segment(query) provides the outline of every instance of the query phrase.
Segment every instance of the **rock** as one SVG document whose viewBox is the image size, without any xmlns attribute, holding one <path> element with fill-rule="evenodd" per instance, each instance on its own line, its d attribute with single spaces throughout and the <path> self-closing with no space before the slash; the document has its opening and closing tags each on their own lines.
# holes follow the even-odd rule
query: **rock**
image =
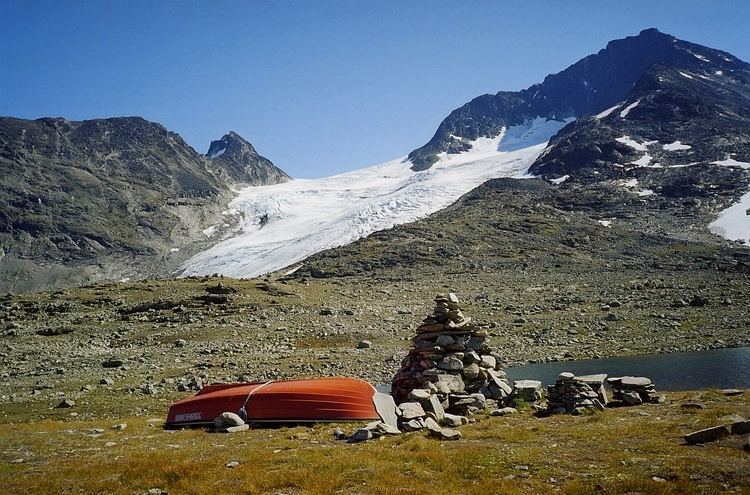
<svg viewBox="0 0 750 495">
<path fill-rule="evenodd" d="M 241 464 L 237 461 L 229 461 L 225 466 L 226 468 L 233 469 L 239 466 Z"/>
<path fill-rule="evenodd" d="M 442 383 L 446 384 L 448 388 L 450 393 L 464 392 L 465 386 L 464 382 L 460 376 L 456 375 L 444 374 L 440 374 L 437 378 L 438 385 Z"/>
<path fill-rule="evenodd" d="M 468 424 L 468 420 L 466 417 L 447 413 L 445 413 L 444 418 L 444 425 L 455 427 L 463 425 Z"/>
<path fill-rule="evenodd" d="M 730 429 L 731 433 L 735 435 L 750 434 L 750 420 L 742 420 L 740 421 L 736 421 L 731 424 Z"/>
<path fill-rule="evenodd" d="M 109 359 L 101 363 L 104 368 L 116 368 L 121 367 L 124 363 L 121 359 L 111 358 L 109 358 Z"/>
<path fill-rule="evenodd" d="M 497 361 L 495 357 L 490 355 L 485 354 L 481 357 L 481 361 L 480 366 L 486 368 L 495 369 L 497 365 Z"/>
<path fill-rule="evenodd" d="M 419 419 L 415 419 L 402 423 L 404 430 L 409 431 L 417 431 L 423 429 L 425 426 L 425 420 L 421 418 L 417 418 Z"/>
<path fill-rule="evenodd" d="M 114 384 L 114 380 L 110 379 L 112 378 L 105 377 L 100 379 L 99 383 L 103 385 L 112 385 Z"/>
<path fill-rule="evenodd" d="M 218 432 L 223 433 L 234 433 L 249 430 L 249 426 L 248 424 L 244 424 L 242 425 L 225 427 L 217 430 Z"/>
<path fill-rule="evenodd" d="M 236 426 L 240 426 L 245 424 L 245 422 L 238 414 L 231 412 L 224 412 L 214 418 L 213 423 L 215 428 L 219 429 Z"/>
<path fill-rule="evenodd" d="M 645 377 L 633 377 L 627 376 L 621 378 L 619 382 L 622 388 L 637 388 L 649 386 L 653 383 L 649 378 Z"/>
<path fill-rule="evenodd" d="M 697 307 L 701 307 L 706 306 L 709 302 L 708 298 L 704 296 L 700 295 L 695 295 L 690 299 L 689 304 L 690 306 Z"/>
<path fill-rule="evenodd" d="M 572 373 L 568 372 L 563 372 L 558 375 L 558 380 L 561 381 L 572 381 L 575 377 L 576 376 Z"/>
<path fill-rule="evenodd" d="M 139 495 L 168 495 L 168 492 L 159 488 L 152 488 L 144 492 L 143 492 Z"/>
<path fill-rule="evenodd" d="M 348 440 L 349 443 L 356 443 L 365 441 L 369 440 L 373 438 L 373 432 L 366 428 L 358 428 L 352 436 Z"/>
<path fill-rule="evenodd" d="M 65 399 L 59 403 L 55 408 L 71 408 L 75 406 L 76 404 L 73 400 L 69 399 Z"/>
<path fill-rule="evenodd" d="M 336 427 L 333 432 L 334 438 L 337 440 L 342 440 L 347 438 L 347 436 L 340 427 Z"/>
<path fill-rule="evenodd" d="M 368 340 L 362 340 L 357 343 L 357 349 L 366 349 L 371 347 L 372 345 L 372 343 Z"/>
<path fill-rule="evenodd" d="M 504 416 L 516 413 L 517 411 L 518 410 L 512 407 L 505 407 L 503 408 L 493 410 L 489 413 L 491 417 L 492 416 Z"/>
<path fill-rule="evenodd" d="M 431 434 L 432 433 L 440 433 L 441 427 L 436 421 L 431 418 L 427 418 L 424 422 L 425 426 Z"/>
<path fill-rule="evenodd" d="M 680 405 L 681 408 L 691 410 L 702 410 L 706 408 L 703 404 L 695 402 L 688 402 Z"/>
<path fill-rule="evenodd" d="M 185 346 L 188 343 L 183 339 L 179 339 L 174 342 L 174 347 L 180 348 Z"/>
<path fill-rule="evenodd" d="M 150 384 L 144 384 L 141 389 L 144 394 L 149 395 L 153 395 L 157 394 L 158 391 L 154 385 Z"/>
<path fill-rule="evenodd" d="M 518 380 L 514 382 L 513 389 L 513 395 L 529 402 L 533 402 L 542 399 L 542 382 L 535 380 Z"/>
<path fill-rule="evenodd" d="M 126 429 L 127 428 L 127 424 L 125 423 L 119 423 L 111 426 L 111 428 L 115 430 L 122 431 Z"/>
<path fill-rule="evenodd" d="M 462 439 L 462 434 L 457 430 L 450 428 L 440 428 L 440 430 L 436 432 L 430 431 L 430 435 L 442 440 L 455 441 Z"/>
<path fill-rule="evenodd" d="M 438 368 L 445 370 L 452 371 L 457 371 L 462 370 L 464 366 L 462 360 L 456 357 L 452 356 L 447 356 L 441 360 L 438 364 Z"/>
<path fill-rule="evenodd" d="M 440 401 L 437 396 L 432 395 L 426 400 L 420 402 L 422 405 L 425 412 L 432 415 L 436 421 L 441 422 L 444 420 L 445 412 L 443 407 Z"/>
<path fill-rule="evenodd" d="M 723 389 L 719 391 L 726 396 L 735 396 L 740 395 L 744 392 L 743 391 L 739 389 Z"/>
<path fill-rule="evenodd" d="M 630 406 L 639 405 L 643 403 L 643 401 L 638 393 L 633 391 L 626 391 L 621 394 L 621 399 L 625 404 Z"/>
<path fill-rule="evenodd" d="M 426 414 L 422 406 L 419 402 L 406 402 L 399 405 L 398 407 L 401 411 L 404 420 L 409 420 L 426 416 Z"/>
<path fill-rule="evenodd" d="M 368 428 L 375 434 L 378 436 L 387 435 L 397 435 L 402 432 L 396 427 L 387 424 L 383 422 L 377 422 L 373 428 Z"/>
<path fill-rule="evenodd" d="M 326 316 L 330 316 L 334 315 L 334 310 L 331 308 L 325 307 L 327 308 L 323 308 L 319 311 L 319 315 Z"/>
<path fill-rule="evenodd" d="M 415 401 L 421 402 L 429 399 L 431 395 L 430 391 L 423 389 L 415 389 L 410 392 L 409 396 L 408 396 L 410 400 Z"/>
<path fill-rule="evenodd" d="M 373 395 L 373 401 L 376 409 L 382 421 L 390 426 L 397 428 L 398 426 L 398 418 L 400 411 L 397 407 L 393 398 L 391 395 L 378 392 Z"/>
<path fill-rule="evenodd" d="M 480 367 L 476 363 L 472 363 L 463 368 L 462 372 L 464 377 L 468 380 L 475 380 L 479 375 L 480 371 Z"/>
<path fill-rule="evenodd" d="M 731 434 L 729 426 L 725 425 L 718 426 L 697 431 L 687 434 L 684 437 L 685 441 L 689 444 L 705 443 L 721 439 Z"/>
</svg>

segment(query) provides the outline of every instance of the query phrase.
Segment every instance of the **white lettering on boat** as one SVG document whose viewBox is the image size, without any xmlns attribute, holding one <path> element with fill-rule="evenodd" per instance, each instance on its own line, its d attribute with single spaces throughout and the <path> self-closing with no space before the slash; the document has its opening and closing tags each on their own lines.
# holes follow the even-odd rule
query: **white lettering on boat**
<svg viewBox="0 0 750 495">
<path fill-rule="evenodd" d="M 202 419 L 202 413 L 200 412 L 192 412 L 194 413 L 190 413 L 180 414 L 176 415 L 175 420 L 176 422 L 189 421 L 198 420 Z"/>
</svg>

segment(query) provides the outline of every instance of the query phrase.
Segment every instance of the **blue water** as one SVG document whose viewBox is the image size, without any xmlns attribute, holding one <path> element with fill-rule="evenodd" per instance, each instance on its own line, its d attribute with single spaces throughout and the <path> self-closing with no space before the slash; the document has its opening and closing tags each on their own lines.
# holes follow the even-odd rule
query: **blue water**
<svg viewBox="0 0 750 495">
<path fill-rule="evenodd" d="M 606 373 L 610 376 L 645 376 L 651 378 L 658 390 L 686 390 L 704 388 L 750 388 L 750 347 L 743 347 L 679 353 L 644 355 L 593 360 L 567 361 L 530 364 L 506 369 L 509 381 L 521 379 L 533 379 L 542 381 L 546 385 L 553 384 L 559 373 L 566 371 L 579 375 Z"/>
</svg>

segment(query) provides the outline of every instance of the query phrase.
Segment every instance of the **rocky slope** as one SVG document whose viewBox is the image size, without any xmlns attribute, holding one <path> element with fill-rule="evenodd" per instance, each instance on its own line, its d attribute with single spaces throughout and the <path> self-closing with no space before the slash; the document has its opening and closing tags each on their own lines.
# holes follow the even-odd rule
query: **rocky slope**
<svg viewBox="0 0 750 495">
<path fill-rule="evenodd" d="M 724 72 L 734 74 L 747 71 L 747 64 L 725 52 L 682 41 L 653 29 L 646 29 L 636 36 L 612 41 L 598 53 L 584 58 L 559 73 L 547 76 L 543 82 L 517 92 L 501 91 L 494 95 L 483 95 L 455 110 L 441 123 L 432 139 L 425 145 L 411 152 L 409 156 L 415 170 L 426 170 L 436 161 L 439 153 L 459 153 L 471 148 L 471 141 L 481 137 L 495 137 L 503 129 L 539 117 L 559 120 L 571 117 L 577 118 L 598 113 L 625 99 L 648 70 L 656 65 L 689 70 Z"/>
<path fill-rule="evenodd" d="M 237 152 L 210 162 L 187 145 L 179 136 L 160 125 L 137 117 L 102 119 L 76 122 L 58 118 L 31 120 L 0 117 L 0 167 L 3 179 L 0 189 L 0 290 L 22 291 L 74 285 L 94 280 L 110 280 L 131 277 L 166 276 L 192 253 L 209 245 L 202 229 L 211 224 L 230 225 L 221 213 L 230 198 L 228 176 L 235 183 L 253 183 L 252 162 L 245 149 L 250 145 L 237 137 Z M 264 170 L 271 165 L 267 160 L 258 158 Z"/>
</svg>

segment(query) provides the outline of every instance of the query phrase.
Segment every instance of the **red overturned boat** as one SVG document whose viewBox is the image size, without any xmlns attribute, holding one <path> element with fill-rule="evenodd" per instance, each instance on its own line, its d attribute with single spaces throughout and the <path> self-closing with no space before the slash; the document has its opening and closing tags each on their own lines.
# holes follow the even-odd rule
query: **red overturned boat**
<svg viewBox="0 0 750 495">
<path fill-rule="evenodd" d="M 246 423 L 261 422 L 308 422 L 331 421 L 372 420 L 380 419 L 376 405 L 375 397 L 385 395 L 378 393 L 374 387 L 366 381 L 354 378 L 317 378 L 283 381 L 273 381 L 232 384 L 213 384 L 205 387 L 194 396 L 175 402 L 169 410 L 166 427 L 176 427 L 209 424 L 223 412 L 236 412 Z"/>
</svg>

